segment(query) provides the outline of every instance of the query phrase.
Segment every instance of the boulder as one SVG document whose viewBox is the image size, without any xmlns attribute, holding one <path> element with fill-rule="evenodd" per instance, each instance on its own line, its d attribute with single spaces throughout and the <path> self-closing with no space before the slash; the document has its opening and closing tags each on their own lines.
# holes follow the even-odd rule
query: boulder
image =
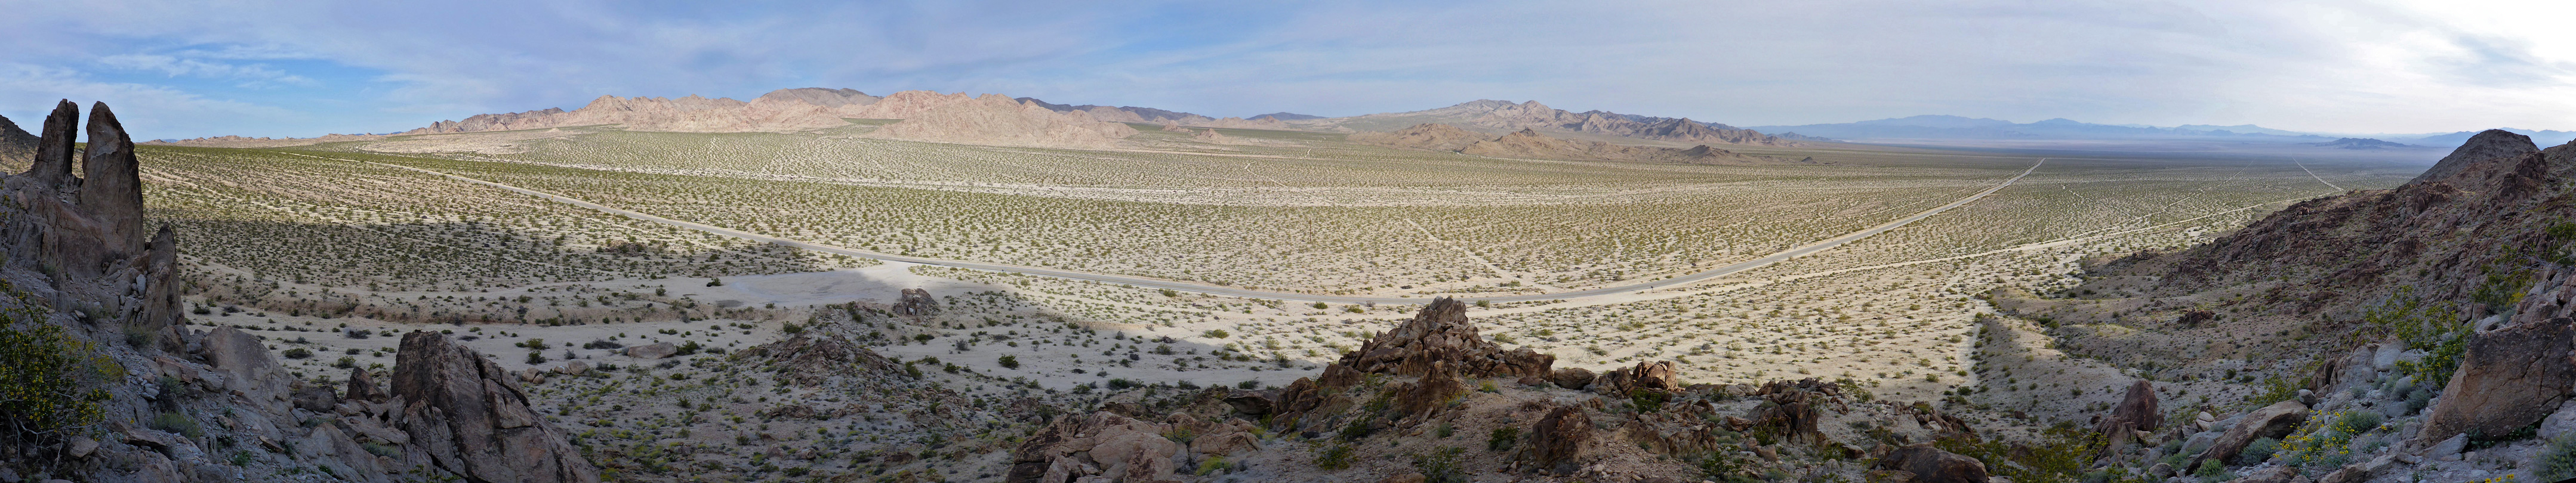
<svg viewBox="0 0 2576 483">
<path fill-rule="evenodd" d="M 2184 468 L 2196 468 L 2205 460 L 2215 459 L 2225 464 L 2229 463 L 2249 444 L 2258 438 L 2280 438 L 2295 430 L 2309 416 L 2309 407 L 2296 401 L 2283 401 L 2254 411 L 2240 418 L 2213 442 L 2210 449 L 2193 458 Z"/>
<path fill-rule="evenodd" d="M 2553 414 L 2543 420 L 2538 431 L 2539 439 L 2544 440 L 2553 440 L 2563 435 L 2576 433 L 2576 399 L 2562 404 Z"/>
<path fill-rule="evenodd" d="M 294 379 L 272 356 L 258 337 L 232 327 L 218 327 L 207 335 L 203 343 L 202 354 L 209 364 L 224 376 L 225 390 L 273 414 L 285 414 L 290 406 L 288 383 Z"/>
<path fill-rule="evenodd" d="M 1357 350 L 1345 354 L 1339 363 L 1359 372 L 1405 375 L 1421 375 L 1431 370 L 1433 362 L 1448 362 L 1462 377 L 1475 378 L 1550 376 L 1554 356 L 1522 348 L 1506 352 L 1498 345 L 1481 337 L 1465 316 L 1466 304 L 1443 296 L 1424 306 L 1413 319 L 1369 341 Z"/>
<path fill-rule="evenodd" d="M 1430 371 L 1419 380 L 1409 384 L 1399 390 L 1395 399 L 1395 409 L 1408 416 L 1428 415 L 1435 410 L 1445 408 L 1448 402 L 1469 393 L 1471 389 L 1454 375 L 1445 363 L 1435 363 Z"/>
<path fill-rule="evenodd" d="M 425 454 L 432 465 L 472 481 L 557 482 L 599 482 L 598 470 L 567 442 L 562 433 L 534 413 L 512 375 L 490 359 L 435 332 L 417 331 L 405 334 L 399 348 L 392 380 L 392 397 L 404 403 L 397 422 L 412 440 L 411 450 Z"/>
<path fill-rule="evenodd" d="M 293 390 L 293 406 L 297 408 L 318 413 L 332 413 L 339 402 L 338 394 L 329 387 L 317 384 L 299 384 L 297 389 Z"/>
<path fill-rule="evenodd" d="M 2414 438 L 2429 442 L 2473 431 L 2494 435 L 2505 434 L 2542 420 L 2562 405 L 2571 390 L 2576 388 L 2576 319 L 2558 318 L 2521 323 L 2474 335 L 2438 403 L 2426 411 L 2423 428 Z"/>
<path fill-rule="evenodd" d="M 2252 471 L 2230 483 L 2289 483 L 2300 480 L 2301 476 L 2296 469 L 2288 466 L 2275 465 Z"/>
<path fill-rule="evenodd" d="M 36 155 L 29 174 L 43 187 L 54 188 L 64 187 L 73 179 L 72 171 L 77 150 L 76 146 L 79 117 L 77 105 L 68 100 L 61 100 L 43 123 Z"/>
<path fill-rule="evenodd" d="M 671 357 L 677 353 L 678 349 L 676 345 L 668 342 L 662 342 L 653 344 L 628 347 L 624 350 L 624 354 L 630 357 L 645 359 L 659 359 Z"/>
<path fill-rule="evenodd" d="M 86 128 L 88 139 L 82 162 L 83 179 L 78 192 L 80 211 L 104 230 L 99 236 L 110 244 L 110 253 L 141 254 L 145 244 L 142 189 L 133 143 L 108 106 L 102 102 L 93 104 Z"/>
<path fill-rule="evenodd" d="M 1872 467 L 1876 469 L 1910 472 L 1914 475 L 1913 481 L 1924 483 L 1986 483 L 1991 477 L 1986 466 L 1977 459 L 1937 449 L 1927 443 L 1908 446 L 1891 452 L 1877 461 Z"/>
<path fill-rule="evenodd" d="M 1591 370 L 1580 368 L 1560 368 L 1552 371 L 1548 377 L 1549 381 L 1562 388 L 1580 390 L 1585 388 L 1597 377 Z"/>
<path fill-rule="evenodd" d="M 587 374 L 591 367 L 587 363 L 580 361 L 570 361 L 553 369 L 552 371 L 560 374 L 577 376 Z"/>
<path fill-rule="evenodd" d="M 1562 475 L 1569 475 L 1579 470 L 1578 461 L 1594 430 L 1592 422 L 1579 408 L 1561 405 L 1536 422 L 1527 433 L 1527 440 L 1520 443 L 1520 459 L 1531 464 L 1527 467 Z"/>
<path fill-rule="evenodd" d="M 372 376 L 363 368 L 352 369 L 348 382 L 345 397 L 350 400 L 381 402 L 388 396 L 373 380 Z"/>
<path fill-rule="evenodd" d="M 1641 361 L 1634 367 L 1618 369 L 1602 374 L 1589 384 L 1591 391 L 1616 397 L 1626 397 L 1641 391 L 1672 393 L 1681 390 L 1675 364 L 1670 361 Z"/>
<path fill-rule="evenodd" d="M 2120 402 L 2112 410 L 2111 414 L 2097 425 L 2096 431 L 2106 434 L 2121 435 L 2130 434 L 2135 431 L 2152 431 L 2160 428 L 2162 424 L 2162 417 L 2158 407 L 2158 399 L 2152 382 L 2143 379 L 2132 382 Z"/>
<path fill-rule="evenodd" d="M 937 300 L 926 289 L 916 288 L 901 289 L 897 302 L 890 308 L 896 315 L 914 316 L 927 316 L 937 314 L 939 309 Z"/>
</svg>

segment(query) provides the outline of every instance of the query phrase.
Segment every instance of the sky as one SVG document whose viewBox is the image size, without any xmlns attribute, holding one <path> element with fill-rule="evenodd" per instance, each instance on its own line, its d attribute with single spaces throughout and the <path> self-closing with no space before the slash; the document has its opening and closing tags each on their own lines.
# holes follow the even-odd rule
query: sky
<svg viewBox="0 0 2576 483">
<path fill-rule="evenodd" d="M 59 99 L 108 102 L 138 139 L 394 132 L 481 113 L 579 107 L 599 95 L 753 97 L 782 87 L 852 88 L 879 95 L 904 90 L 1007 94 L 1063 103 L 1153 107 L 1223 117 L 1284 111 L 1329 116 L 1429 109 L 1478 99 L 1533 100 L 1572 111 L 1601 110 L 1746 125 L 1796 125 L 1936 114 L 2032 121 L 2059 117 L 2106 124 L 2244 124 L 2323 133 L 2439 133 L 2492 127 L 2576 130 L 2576 30 L 2559 25 L 2576 13 L 2576 2 L 2416 1 L 1943 1 L 1432 2 L 1315 0 L 1290 2 L 1022 1 L 448 1 L 444 2 L 0 0 L 0 92 L 0 115 L 31 126 Z"/>
</svg>

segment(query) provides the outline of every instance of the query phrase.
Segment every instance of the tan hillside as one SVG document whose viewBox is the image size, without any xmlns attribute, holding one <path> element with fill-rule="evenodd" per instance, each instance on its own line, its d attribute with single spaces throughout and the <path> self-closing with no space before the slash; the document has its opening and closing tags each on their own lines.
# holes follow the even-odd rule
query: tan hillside
<svg viewBox="0 0 2576 483">
<path fill-rule="evenodd" d="M 956 103 L 931 109 L 868 134 L 869 137 L 931 142 L 1047 147 L 1108 147 L 1139 132 L 1123 124 L 1096 120 L 1086 113 L 1072 112 L 1059 113 L 1042 107 L 1021 103 L 1000 95 L 988 95 L 968 102 Z"/>
</svg>

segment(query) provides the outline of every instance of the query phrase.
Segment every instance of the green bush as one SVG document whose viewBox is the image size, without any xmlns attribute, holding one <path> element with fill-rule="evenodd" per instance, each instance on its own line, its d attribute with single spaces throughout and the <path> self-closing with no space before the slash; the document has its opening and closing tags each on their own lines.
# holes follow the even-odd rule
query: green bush
<svg viewBox="0 0 2576 483">
<path fill-rule="evenodd" d="M 2230 472 L 2225 469 L 2224 465 L 2214 458 L 2202 462 L 2194 473 L 2194 476 L 2198 476 L 2205 482 L 2212 482 L 2230 479 Z"/>
<path fill-rule="evenodd" d="M 998 361 L 1001 366 L 1007 369 L 1016 369 L 1022 366 L 1015 356 L 1009 356 L 1007 355 L 999 357 Z"/>
<path fill-rule="evenodd" d="M 1326 470 L 1337 470 L 1349 468 L 1352 463 L 1353 446 L 1345 443 L 1338 443 L 1320 449 L 1315 460 L 1316 467 Z"/>
<path fill-rule="evenodd" d="M 0 313 L 0 424 L 5 430 L 0 435 L 0 449 L 22 445 L 46 445 L 101 420 L 106 412 L 101 404 L 112 396 L 96 386 L 103 381 L 121 380 L 125 374 L 123 368 L 95 352 L 94 344 L 68 336 L 62 327 L 40 323 L 44 315 L 37 309 L 18 309 Z M 27 296 L 1 281 L 0 289 L 24 302 Z"/>
<path fill-rule="evenodd" d="M 2249 464 L 2256 464 L 2269 460 L 2279 449 L 2280 443 L 2277 439 L 2269 438 L 2260 438 L 2248 444 L 2240 454 L 2239 461 Z"/>
<path fill-rule="evenodd" d="M 289 359 L 305 359 L 313 357 L 314 353 L 306 348 L 291 348 L 283 351 L 282 355 Z"/>
<path fill-rule="evenodd" d="M 1755 474 L 1748 462 L 1727 451 L 1714 451 L 1700 458 L 1696 465 L 1706 480 L 1719 483 L 1755 483 L 1764 481 L 1764 475 Z"/>
<path fill-rule="evenodd" d="M 1464 449 L 1455 447 L 1438 447 L 1429 453 L 1412 455 L 1412 464 L 1416 471 L 1425 476 L 1424 483 L 1464 483 L 1469 480 L 1458 459 Z"/>
<path fill-rule="evenodd" d="M 1520 429 L 1513 427 L 1502 427 L 1490 431 L 1488 442 L 1488 449 L 1497 452 L 1509 451 L 1514 447 L 1520 436 Z"/>
<path fill-rule="evenodd" d="M 198 422 L 183 413 L 175 412 L 162 412 L 146 425 L 153 429 L 179 434 L 193 440 L 202 438 L 203 434 L 202 429 Z"/>
<path fill-rule="evenodd" d="M 1639 413 L 1649 413 L 1657 411 L 1668 401 L 1670 394 L 1664 392 L 1644 389 L 1636 389 L 1631 391 L 1630 398 L 1633 407 Z"/>
<path fill-rule="evenodd" d="M 2562 435 L 2551 441 L 2540 452 L 2533 462 L 2534 481 L 2557 481 L 2576 477 L 2576 434 Z"/>
</svg>

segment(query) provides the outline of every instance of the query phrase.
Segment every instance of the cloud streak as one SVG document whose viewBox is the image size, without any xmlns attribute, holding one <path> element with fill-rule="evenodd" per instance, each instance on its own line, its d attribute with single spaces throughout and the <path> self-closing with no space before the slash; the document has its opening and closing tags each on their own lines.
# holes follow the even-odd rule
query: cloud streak
<svg viewBox="0 0 2576 483">
<path fill-rule="evenodd" d="M 50 78 L 0 77 L 0 115 L 26 116 L 58 97 L 116 92 L 186 113 L 221 107 L 245 118 L 170 121 L 156 137 L 392 131 L 477 113 L 575 106 L 601 94 L 747 96 L 784 87 L 851 87 L 878 93 L 907 89 L 1007 93 L 1064 102 L 1139 105 L 1225 116 L 1282 111 L 1342 115 L 1427 108 L 1480 98 L 1539 100 L 1572 110 L 1600 109 L 1751 125 L 1834 122 L 1933 113 L 2025 120 L 2064 117 L 2103 123 L 2239 124 L 2338 132 L 2435 132 L 2501 126 L 2576 128 L 2570 76 L 2576 39 L 2541 20 L 2575 12 L 2442 2 L 2225 2 L 1827 1 L 1766 4 L 1727 2 L 1310 2 L 1291 5 L 1238 5 L 1221 2 L 769 2 L 753 6 L 611 1 L 397 3 L 282 0 L 50 2 L 0 0 L 0 10 L 27 13 L 0 20 L 1 63 L 47 72 Z"/>
</svg>

